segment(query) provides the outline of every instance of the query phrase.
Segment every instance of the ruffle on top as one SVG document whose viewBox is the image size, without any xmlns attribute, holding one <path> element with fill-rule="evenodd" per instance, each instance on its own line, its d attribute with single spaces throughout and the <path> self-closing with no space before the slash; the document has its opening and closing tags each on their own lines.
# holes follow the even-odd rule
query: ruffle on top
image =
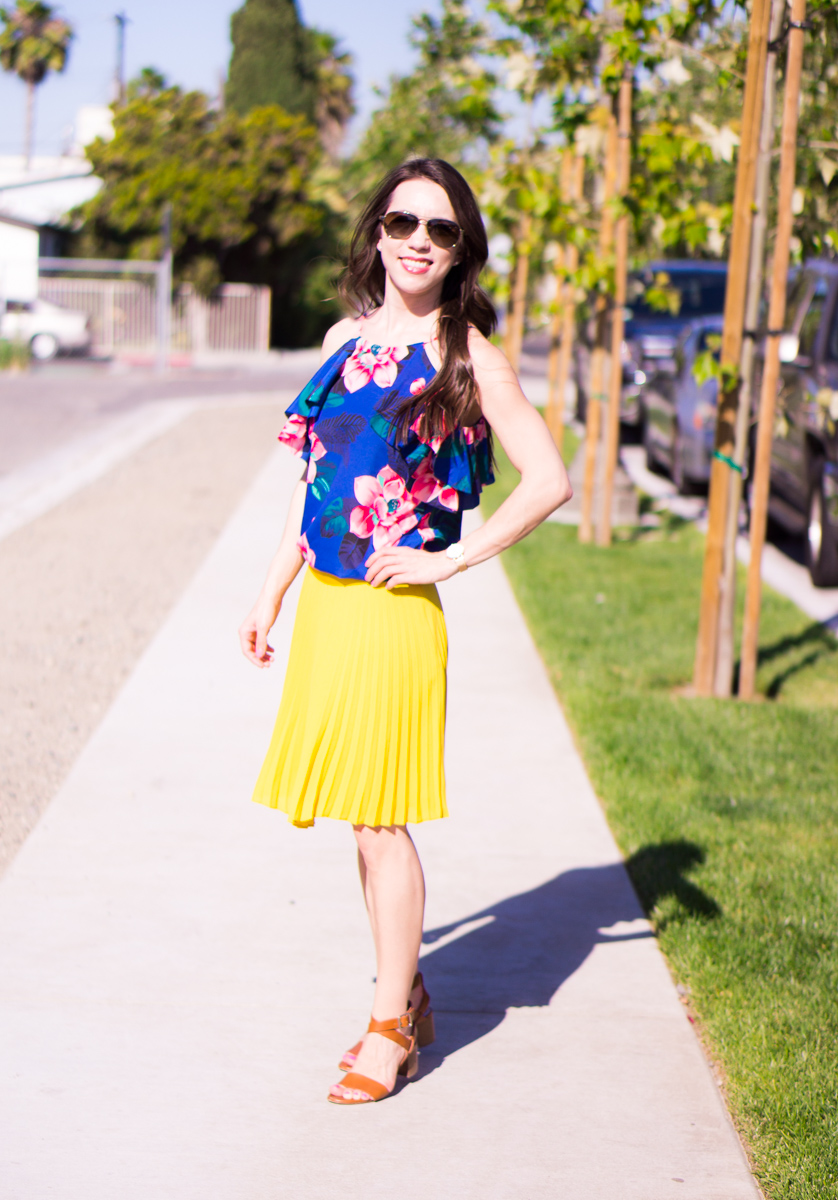
<svg viewBox="0 0 838 1200">
<path fill-rule="evenodd" d="M 463 510 L 476 507 L 483 487 L 493 483 L 487 424 L 482 417 L 474 426 L 460 427 L 445 437 L 426 438 L 418 436 L 418 421 L 414 422 L 406 439 L 400 440 L 393 420 L 404 399 L 404 393 L 396 386 L 400 363 L 414 347 L 396 348 L 376 346 L 359 337 L 349 341 L 325 362 L 286 410 L 288 419 L 278 438 L 307 463 L 326 454 L 326 450 L 317 432 L 317 426 L 323 420 L 330 419 L 329 433 L 333 439 L 340 421 L 336 418 L 347 392 L 354 392 L 370 382 L 385 390 L 383 396 L 373 405 L 369 420 L 372 430 L 403 458 L 412 474 L 428 475 L 428 468 L 439 486 L 425 502 L 442 508 Z M 419 377 L 410 385 L 410 393 L 417 396 L 427 385 L 427 379 Z M 353 433 L 351 423 L 358 418 L 346 414 L 343 419 L 348 441 Z M 431 379 L 436 371 L 420 346 Z M 448 493 L 450 488 L 457 492 L 457 503 Z M 431 459 L 427 466 L 422 466 L 424 459 Z"/>
</svg>

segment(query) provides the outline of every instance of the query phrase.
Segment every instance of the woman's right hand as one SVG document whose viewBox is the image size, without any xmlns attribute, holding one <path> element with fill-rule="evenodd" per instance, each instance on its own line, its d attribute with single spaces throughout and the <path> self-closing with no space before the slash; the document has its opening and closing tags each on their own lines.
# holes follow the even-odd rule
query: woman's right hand
<svg viewBox="0 0 838 1200">
<path fill-rule="evenodd" d="M 259 599 L 239 628 L 240 645 L 243 653 L 248 660 L 261 669 L 269 667 L 273 659 L 274 650 L 267 642 L 268 635 L 278 616 L 281 606 L 281 600 L 271 604 Z"/>
</svg>

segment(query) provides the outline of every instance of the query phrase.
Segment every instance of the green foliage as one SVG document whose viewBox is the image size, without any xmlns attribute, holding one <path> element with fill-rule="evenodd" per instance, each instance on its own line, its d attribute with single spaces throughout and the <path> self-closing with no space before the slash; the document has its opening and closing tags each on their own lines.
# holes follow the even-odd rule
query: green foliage
<svg viewBox="0 0 838 1200">
<path fill-rule="evenodd" d="M 838 9 L 833 0 L 813 0 L 807 7 L 807 17 L 814 28 L 805 34 L 796 177 L 798 183 L 800 212 L 795 221 L 795 248 L 797 257 L 822 254 L 833 255 L 838 252 Z"/>
<path fill-rule="evenodd" d="M 316 93 L 310 38 L 299 17 L 295 0 L 247 0 L 231 17 L 231 37 L 233 48 L 225 91 L 225 105 L 242 116 L 255 107 L 278 105 L 290 113 L 301 114 L 312 123 L 315 115 Z"/>
<path fill-rule="evenodd" d="M 295 0 L 247 0 L 231 17 L 231 34 L 233 48 L 225 94 L 225 106 L 242 116 L 254 108 L 277 104 L 289 113 L 302 115 L 317 126 L 328 148 L 336 150 L 346 123 L 354 111 L 349 56 L 338 52 L 337 41 L 332 35 L 305 27 L 300 20 Z"/>
<path fill-rule="evenodd" d="M 327 211 L 311 194 L 311 181 L 322 154 L 317 131 L 302 118 L 273 105 L 253 109 L 244 116 L 212 110 L 203 94 L 170 87 L 159 90 L 133 88 L 125 105 L 114 111 L 114 138 L 108 142 L 98 139 L 86 149 L 90 162 L 103 187 L 78 213 L 84 222 L 79 248 L 82 253 L 144 259 L 161 256 L 161 226 L 164 204 L 172 204 L 172 237 L 176 278 L 191 281 L 205 294 L 223 280 L 268 283 L 274 288 L 274 316 L 285 345 L 317 334 L 328 317 L 324 311 L 312 324 L 296 309 L 310 259 L 335 249 L 325 234 Z"/>
<path fill-rule="evenodd" d="M 641 898 L 676 978 L 689 990 L 689 1005 L 724 1076 L 733 1117 L 748 1143 L 757 1176 L 769 1200 L 838 1199 L 838 1112 L 833 1049 L 838 1032 L 838 894 L 834 885 L 838 834 L 838 645 L 831 635 L 769 589 L 764 590 L 758 681 L 761 704 L 686 699 L 681 690 L 691 677 L 704 542 L 693 529 L 665 519 L 661 529 L 626 537 L 607 550 L 577 544 L 576 530 L 545 523 L 503 559 Z M 498 483 L 486 493 L 486 506 L 494 511 L 517 481 L 514 470 L 502 462 Z"/>
<path fill-rule="evenodd" d="M 0 371 L 18 371 L 23 370 L 29 365 L 30 359 L 29 345 L 25 341 L 0 339 Z"/>
<path fill-rule="evenodd" d="M 491 44 L 484 24 L 470 17 L 464 0 L 443 0 L 441 16 L 437 19 L 426 13 L 414 20 L 411 42 L 419 50 L 419 62 L 412 74 L 391 79 L 383 104 L 375 113 L 348 168 L 351 191 L 363 197 L 386 172 L 411 156 L 441 157 L 468 171 L 468 164 L 463 162 L 468 150 L 474 158 L 476 144 L 493 140 L 501 118 L 494 101 L 495 76 L 479 61 Z"/>
<path fill-rule="evenodd" d="M 4 70 L 14 72 L 29 85 L 38 86 L 50 71 L 62 72 L 66 65 L 70 42 L 75 35 L 69 23 L 56 16 L 53 7 L 38 0 L 18 0 L 14 9 L 0 8 L 0 21 L 4 22 L 0 34 L 0 65 Z"/>
</svg>

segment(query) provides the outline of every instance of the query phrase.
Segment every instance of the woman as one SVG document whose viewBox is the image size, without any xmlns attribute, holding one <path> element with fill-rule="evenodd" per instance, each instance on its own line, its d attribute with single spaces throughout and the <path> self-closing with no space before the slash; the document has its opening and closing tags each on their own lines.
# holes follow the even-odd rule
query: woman
<svg viewBox="0 0 838 1200">
<path fill-rule="evenodd" d="M 544 423 L 526 399 L 505 356 L 486 339 L 495 326 L 495 310 L 476 282 L 489 252 L 475 197 L 461 174 L 442 160 L 416 158 L 390 173 L 369 201 L 353 237 L 343 291 L 360 315 L 337 322 L 324 338 L 321 368 L 289 409 L 280 438 L 307 462 L 305 478 L 296 486 L 283 538 L 256 603 L 239 630 L 243 652 L 257 667 L 269 667 L 273 652 L 267 640 L 289 585 L 307 562 L 280 711 L 254 800 L 283 810 L 296 826 L 311 826 L 318 815 L 351 821 L 357 843 L 359 868 L 378 961 L 369 1031 L 339 1064 L 350 1073 L 332 1088 L 328 1100 L 341 1104 L 369 1103 L 393 1092 L 398 1076 L 416 1071 L 416 1047 L 434 1040 L 430 1001 L 417 969 L 424 910 L 423 870 L 405 824 L 447 816 L 442 759 L 445 711 L 446 633 L 435 585 L 492 557 L 521 539 L 572 495 L 564 467 Z M 491 481 L 491 428 L 522 477 L 514 492 L 482 526 L 460 541 L 461 511 L 476 506 L 482 486 Z"/>
</svg>

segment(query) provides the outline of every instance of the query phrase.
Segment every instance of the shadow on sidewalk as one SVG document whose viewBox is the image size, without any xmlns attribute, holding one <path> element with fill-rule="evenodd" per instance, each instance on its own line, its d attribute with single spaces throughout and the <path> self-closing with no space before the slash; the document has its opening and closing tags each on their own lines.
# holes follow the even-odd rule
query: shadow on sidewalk
<svg viewBox="0 0 838 1200">
<path fill-rule="evenodd" d="M 452 925 L 426 931 L 423 941 L 428 946 L 461 930 L 461 935 L 426 953 L 420 963 L 437 1015 L 437 1041 L 422 1053 L 421 1074 L 426 1075 L 441 1065 L 447 1055 L 485 1036 L 502 1022 L 509 1008 L 546 1006 L 559 988 L 583 964 L 596 944 L 653 937 L 649 930 L 609 934 L 608 927 L 644 916 L 621 863 L 606 866 L 566 871 L 536 889 L 507 898 Z"/>
</svg>

